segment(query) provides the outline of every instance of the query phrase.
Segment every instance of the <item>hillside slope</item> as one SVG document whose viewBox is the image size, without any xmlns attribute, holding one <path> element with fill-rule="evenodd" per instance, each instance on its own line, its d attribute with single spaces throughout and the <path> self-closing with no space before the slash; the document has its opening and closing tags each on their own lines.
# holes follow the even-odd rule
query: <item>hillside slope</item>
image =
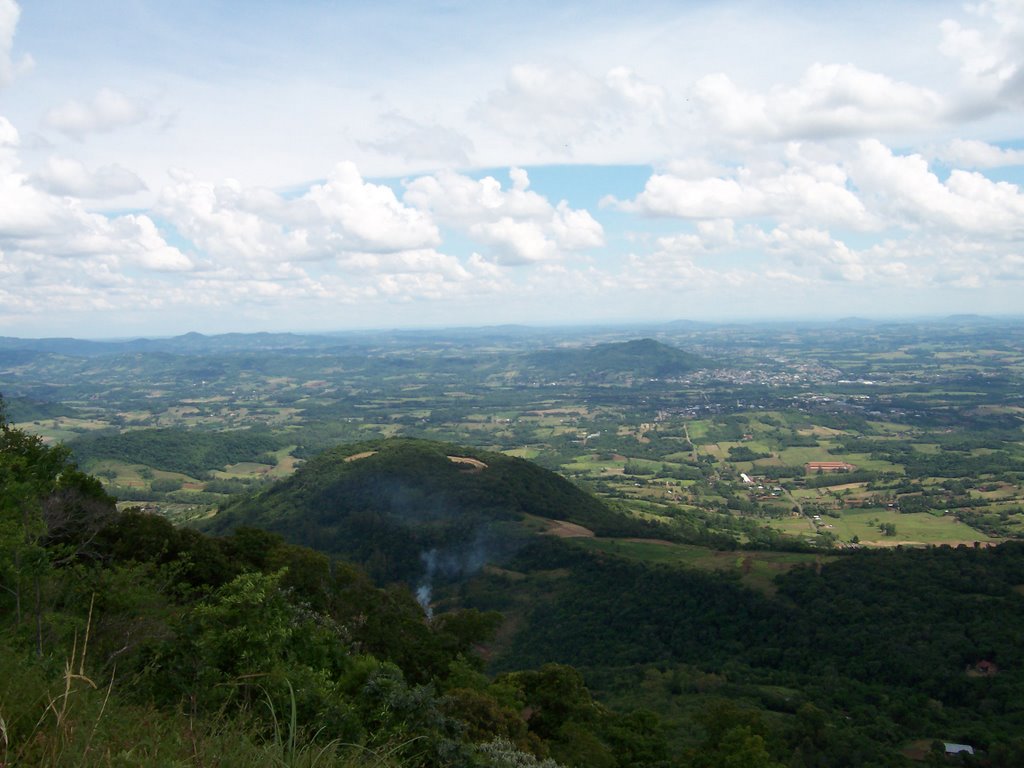
<svg viewBox="0 0 1024 768">
<path fill-rule="evenodd" d="M 554 473 L 521 459 L 451 444 L 409 439 L 389 439 L 339 446 L 314 457 L 289 478 L 260 493 L 237 501 L 204 524 L 210 532 L 221 533 L 246 525 L 281 533 L 287 540 L 362 563 L 378 580 L 418 581 L 426 572 L 436 571 L 438 577 L 461 577 L 516 550 L 522 540 L 535 534 L 537 527 L 526 524 L 528 517 L 570 521 L 601 533 L 634 533 L 639 524 L 610 511 L 604 503 Z"/>
</svg>

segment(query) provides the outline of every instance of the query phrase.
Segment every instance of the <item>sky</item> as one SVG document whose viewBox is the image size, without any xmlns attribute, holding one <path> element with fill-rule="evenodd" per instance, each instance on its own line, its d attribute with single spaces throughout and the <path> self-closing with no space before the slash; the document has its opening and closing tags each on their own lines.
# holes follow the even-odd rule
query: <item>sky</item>
<svg viewBox="0 0 1024 768">
<path fill-rule="evenodd" d="M 159 0 L 0 0 L 0 335 L 104 338 L 246 331 L 333 331 L 374 328 L 740 320 L 1024 314 L 1024 0 L 939 1 L 751 0 L 648 2 L 411 2 Z"/>
</svg>

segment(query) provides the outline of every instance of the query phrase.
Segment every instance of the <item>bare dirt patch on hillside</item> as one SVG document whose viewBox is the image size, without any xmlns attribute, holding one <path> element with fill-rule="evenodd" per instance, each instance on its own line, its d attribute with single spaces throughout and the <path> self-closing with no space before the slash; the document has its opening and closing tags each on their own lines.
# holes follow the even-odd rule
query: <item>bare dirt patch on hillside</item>
<svg viewBox="0 0 1024 768">
<path fill-rule="evenodd" d="M 489 466 L 485 463 L 472 457 L 446 456 L 449 460 L 457 465 L 467 465 L 459 468 L 465 471 L 473 473 L 481 472 Z"/>
<path fill-rule="evenodd" d="M 349 456 L 344 458 L 344 462 L 350 462 L 366 458 L 375 455 L 378 451 L 366 451 Z"/>
<path fill-rule="evenodd" d="M 549 526 L 547 530 L 543 532 L 546 535 L 552 535 L 561 538 L 593 538 L 595 535 L 593 531 L 583 526 L 566 521 L 552 520 L 547 522 Z"/>
</svg>

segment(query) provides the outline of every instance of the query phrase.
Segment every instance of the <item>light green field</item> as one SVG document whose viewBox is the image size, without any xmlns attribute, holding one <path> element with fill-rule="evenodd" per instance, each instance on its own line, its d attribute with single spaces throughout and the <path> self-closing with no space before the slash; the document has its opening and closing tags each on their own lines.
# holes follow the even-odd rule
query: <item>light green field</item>
<svg viewBox="0 0 1024 768">
<path fill-rule="evenodd" d="M 142 473 L 149 469 L 142 465 L 134 465 L 115 460 L 100 460 L 87 467 L 88 471 L 101 477 L 105 480 L 110 479 L 106 476 L 111 472 L 115 476 L 110 480 L 113 484 L 133 488 L 148 488 L 149 480 L 143 477 Z M 153 477 L 158 476 L 153 471 Z"/>
<path fill-rule="evenodd" d="M 727 454 L 727 447 L 729 443 L 712 443 L 708 444 L 704 444 L 700 446 L 701 452 L 712 456 L 717 460 L 724 461 Z"/>
<path fill-rule="evenodd" d="M 708 571 L 730 571 L 739 575 L 742 582 L 750 587 L 770 594 L 774 592 L 774 577 L 789 570 L 798 565 L 830 560 L 831 558 L 805 553 L 737 551 L 727 552 L 716 551 L 697 546 L 644 540 L 593 538 L 573 540 L 582 546 L 626 558 L 651 563 L 674 565 Z"/>
<path fill-rule="evenodd" d="M 779 453 L 779 457 L 785 466 L 798 466 L 814 461 L 838 461 L 843 460 L 839 457 L 827 453 L 828 449 L 832 445 L 827 441 L 822 441 L 820 447 L 789 447 L 784 449 Z"/>
<path fill-rule="evenodd" d="M 818 491 L 822 491 L 824 489 L 804 488 L 798 488 L 791 491 L 791 495 L 796 499 L 809 501 L 821 498 L 824 494 Z"/>
<path fill-rule="evenodd" d="M 637 467 L 643 470 L 645 474 L 653 475 L 662 469 L 663 466 L 673 467 L 672 462 L 664 462 L 659 460 L 655 460 L 638 458 L 627 458 L 628 463 Z"/>
<path fill-rule="evenodd" d="M 154 480 L 158 479 L 163 480 L 174 480 L 186 483 L 198 484 L 202 482 L 195 478 L 183 473 L 155 469 L 151 469 Z"/>
<path fill-rule="evenodd" d="M 892 463 L 888 461 L 870 458 L 870 454 L 864 453 L 853 453 L 837 455 L 836 460 L 843 461 L 853 464 L 859 469 L 888 472 L 903 473 L 904 469 L 902 465 Z"/>
<path fill-rule="evenodd" d="M 692 452 L 688 451 L 682 451 L 664 455 L 665 462 L 689 463 L 692 459 Z"/>
<path fill-rule="evenodd" d="M 882 434 L 886 433 L 894 435 L 905 436 L 916 432 L 917 428 L 909 425 L 892 422 L 878 421 L 872 421 L 867 423 Z"/>
<path fill-rule="evenodd" d="M 903 467 L 884 460 L 874 459 L 866 453 L 832 454 L 828 453 L 831 444 L 823 440 L 821 446 L 817 448 L 805 447 L 793 447 L 787 448 L 780 452 L 780 458 L 785 465 L 794 466 L 819 461 L 835 462 L 844 461 L 853 465 L 859 469 L 900 473 L 904 472 Z"/>
<path fill-rule="evenodd" d="M 402 429 L 401 424 L 386 424 L 388 423 L 374 424 L 373 423 L 360 425 L 361 429 L 369 431 L 377 431 L 384 437 L 394 437 L 400 433 Z"/>
<path fill-rule="evenodd" d="M 569 471 L 588 472 L 598 474 L 613 468 L 620 470 L 625 466 L 626 460 L 602 460 L 592 457 L 580 457 L 576 461 L 562 465 L 563 469 Z"/>
<path fill-rule="evenodd" d="M 224 471 L 215 473 L 217 477 L 228 479 L 252 479 L 265 476 L 274 468 L 270 465 L 252 462 L 241 462 L 236 464 L 226 466 Z"/>
<path fill-rule="evenodd" d="M 110 425 L 101 421 L 63 417 L 36 421 L 15 423 L 13 426 L 30 434 L 41 437 L 46 444 L 51 444 L 70 441 L 80 434 L 81 432 L 109 427 Z"/>
<path fill-rule="evenodd" d="M 503 451 L 504 454 L 515 457 L 526 459 L 534 459 L 540 454 L 540 450 L 536 448 L 526 447 L 521 448 L 511 449 Z"/>
<path fill-rule="evenodd" d="M 707 420 L 686 421 L 686 427 L 691 440 L 698 440 L 706 436 L 711 422 Z"/>
<path fill-rule="evenodd" d="M 1008 484 L 1001 484 L 992 491 L 981 491 L 973 489 L 969 490 L 969 495 L 976 498 L 981 498 L 996 501 L 1011 499 L 1017 498 L 1020 493 L 1020 489 L 1016 486 Z"/>
<path fill-rule="evenodd" d="M 277 458 L 277 464 L 270 471 L 269 476 L 276 478 L 289 476 L 293 473 L 301 461 L 292 456 L 292 452 L 299 446 L 296 445 L 290 445 L 273 452 Z"/>
<path fill-rule="evenodd" d="M 862 545 L 885 546 L 894 546 L 898 544 L 954 544 L 978 541 L 993 541 L 991 537 L 960 522 L 951 516 L 935 516 L 928 513 L 902 514 L 893 510 L 877 508 L 843 510 L 839 518 L 823 516 L 821 530 L 834 534 L 841 542 L 850 542 L 856 535 Z M 771 526 L 785 533 L 796 535 L 805 535 L 813 531 L 807 518 L 792 517 L 770 522 Z M 896 528 L 896 536 L 884 536 L 878 526 L 883 523 L 892 523 Z"/>
</svg>

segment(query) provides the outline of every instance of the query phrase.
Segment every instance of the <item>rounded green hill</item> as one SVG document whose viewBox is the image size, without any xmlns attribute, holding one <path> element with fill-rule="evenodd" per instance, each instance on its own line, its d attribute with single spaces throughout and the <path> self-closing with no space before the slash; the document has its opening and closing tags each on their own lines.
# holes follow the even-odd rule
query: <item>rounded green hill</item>
<svg viewBox="0 0 1024 768">
<path fill-rule="evenodd" d="M 378 579 L 412 581 L 422 574 L 424 554 L 436 549 L 453 575 L 501 558 L 537 530 L 526 524 L 531 517 L 575 522 L 599 533 L 618 533 L 629 521 L 607 508 L 603 502 L 554 473 L 522 459 L 452 444 L 410 439 L 389 439 L 337 446 L 314 457 L 290 477 L 257 494 L 240 498 L 204 524 L 208 530 L 220 534 L 244 525 L 278 532 L 290 541 L 361 563 Z"/>
</svg>

